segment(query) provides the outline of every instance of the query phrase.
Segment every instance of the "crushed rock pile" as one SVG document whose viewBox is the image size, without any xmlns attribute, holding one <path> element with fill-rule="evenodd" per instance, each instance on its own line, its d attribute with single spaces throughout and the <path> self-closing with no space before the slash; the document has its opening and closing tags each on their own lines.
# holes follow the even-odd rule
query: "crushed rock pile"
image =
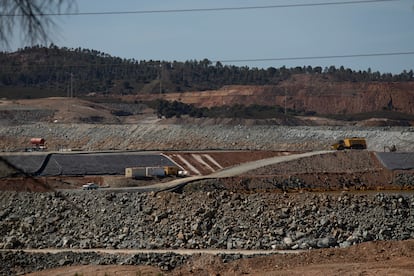
<svg viewBox="0 0 414 276">
<path fill-rule="evenodd" d="M 56 150 L 64 148 L 87 150 L 106 150 L 110 149 L 131 150 L 157 149 L 162 150 L 223 149 L 276 150 L 314 150 L 329 149 L 330 145 L 339 139 L 346 137 L 363 137 L 367 138 L 369 150 L 378 151 L 384 151 L 386 147 L 395 145 L 398 151 L 414 151 L 414 127 L 394 127 L 320 126 L 295 126 L 257 125 L 252 126 L 236 125 L 189 125 L 150 123 L 123 125 L 73 124 L 30 124 L 18 126 L 8 126 L 0 129 L 0 135 L 2 139 L 0 143 L 0 150 L 5 151 L 21 150 L 28 146 L 31 137 L 42 137 L 46 139 L 49 150 Z"/>
<path fill-rule="evenodd" d="M 177 194 L 173 193 L 148 194 L 132 193 L 113 193 L 102 191 L 93 192 L 51 193 L 26 193 L 4 192 L 0 193 L 0 248 L 7 249 L 32 248 L 50 248 L 179 249 L 183 248 L 194 249 L 302 249 L 336 247 L 345 247 L 365 241 L 386 240 L 402 240 L 414 238 L 414 195 L 410 193 L 402 194 L 373 193 L 362 195 L 348 193 L 328 194 L 304 193 L 295 194 L 263 193 L 248 194 L 225 191 L 197 192 Z"/>
</svg>

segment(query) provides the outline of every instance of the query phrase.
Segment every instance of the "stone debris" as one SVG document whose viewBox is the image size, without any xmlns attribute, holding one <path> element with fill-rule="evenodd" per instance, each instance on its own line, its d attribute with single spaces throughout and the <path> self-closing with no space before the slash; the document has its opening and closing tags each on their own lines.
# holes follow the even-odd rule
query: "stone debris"
<svg viewBox="0 0 414 276">
<path fill-rule="evenodd" d="M 45 137 L 49 150 L 56 150 L 63 149 L 100 150 L 116 149 L 123 150 L 141 150 L 150 149 L 154 150 L 225 149 L 295 151 L 329 149 L 331 144 L 344 137 L 365 137 L 368 142 L 368 150 L 375 151 L 384 151 L 387 146 L 395 145 L 398 151 L 414 151 L 414 127 L 371 127 L 349 126 L 289 126 L 267 125 L 205 125 L 189 124 L 185 125 L 156 123 L 152 124 L 123 125 L 115 124 L 59 124 L 41 123 L 15 126 L 7 126 L 0 129 L 0 135 L 2 139 L 0 143 L 0 150 L 11 151 L 24 149 L 31 137 Z"/>
<path fill-rule="evenodd" d="M 366 241 L 385 240 L 401 240 L 414 238 L 414 194 L 381 193 L 360 195 L 350 193 L 324 194 L 309 193 L 287 194 L 276 193 L 260 194 L 235 193 L 224 190 L 209 192 L 208 197 L 205 192 L 177 193 L 161 193 L 155 197 L 149 194 L 131 193 L 112 193 L 110 197 L 92 193 L 24 193 L 2 192 L 0 200 L 2 208 L 0 226 L 0 248 L 7 249 L 32 248 L 50 248 L 179 249 L 255 249 L 260 250 L 283 249 L 304 249 L 346 246 Z"/>
</svg>

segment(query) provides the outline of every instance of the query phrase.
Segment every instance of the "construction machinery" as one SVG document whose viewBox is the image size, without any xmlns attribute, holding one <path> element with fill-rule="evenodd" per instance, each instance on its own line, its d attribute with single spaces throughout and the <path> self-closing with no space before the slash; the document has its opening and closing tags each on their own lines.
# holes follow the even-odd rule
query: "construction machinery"
<svg viewBox="0 0 414 276">
<path fill-rule="evenodd" d="M 186 176 L 187 174 L 178 167 L 174 166 L 167 166 L 163 167 L 137 167 L 125 168 L 125 177 L 130 178 L 147 178 L 154 177 L 175 176 Z"/>
<path fill-rule="evenodd" d="M 397 150 L 396 145 L 391 145 L 393 146 L 384 146 L 384 152 L 388 151 L 389 152 L 396 152 Z"/>
<path fill-rule="evenodd" d="M 46 144 L 46 142 L 44 138 L 31 138 L 30 141 L 32 148 L 31 147 L 30 151 L 43 151 L 47 149 Z"/>
<path fill-rule="evenodd" d="M 340 140 L 336 143 L 331 146 L 334 150 L 354 149 L 365 149 L 367 148 L 367 144 L 365 138 L 353 137 L 351 138 L 346 138 L 342 140 Z"/>
</svg>

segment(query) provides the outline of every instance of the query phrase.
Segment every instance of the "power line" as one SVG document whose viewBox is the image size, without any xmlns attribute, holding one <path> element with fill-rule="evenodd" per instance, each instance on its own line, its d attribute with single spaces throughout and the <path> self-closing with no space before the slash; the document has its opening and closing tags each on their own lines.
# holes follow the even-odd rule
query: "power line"
<svg viewBox="0 0 414 276">
<path fill-rule="evenodd" d="M 95 12 L 65 12 L 59 13 L 40 13 L 35 16 L 79 16 L 102 15 L 114 15 L 137 14 L 144 14 L 167 13 L 175 13 L 198 12 L 228 11 L 237 10 L 273 9 L 282 8 L 287 8 L 308 7 L 323 6 L 346 5 L 365 4 L 369 3 L 390 2 L 395 2 L 401 0 L 357 0 L 353 1 L 324 2 L 314 3 L 288 4 L 258 6 L 232 7 L 206 8 L 173 9 L 157 10 L 147 10 L 125 11 L 117 11 Z M 0 14 L 0 16 L 10 17 L 25 16 L 24 14 Z"/>
<path fill-rule="evenodd" d="M 398 52 L 376 53 L 370 53 L 356 54 L 338 55 L 316 56 L 289 57 L 270 58 L 252 59 L 235 59 L 221 60 L 217 60 L 223 63 L 231 63 L 250 62 L 273 61 L 279 61 L 300 60 L 304 60 L 325 59 L 346 58 L 365 57 L 388 56 L 414 55 L 414 51 L 409 51 L 407 52 Z"/>
</svg>

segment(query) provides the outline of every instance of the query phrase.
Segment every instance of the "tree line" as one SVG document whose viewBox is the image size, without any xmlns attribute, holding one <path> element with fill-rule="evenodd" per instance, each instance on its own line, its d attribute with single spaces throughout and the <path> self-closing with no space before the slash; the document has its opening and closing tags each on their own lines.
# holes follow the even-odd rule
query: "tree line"
<svg viewBox="0 0 414 276">
<path fill-rule="evenodd" d="M 320 75 L 332 81 L 343 82 L 348 81 L 359 82 L 379 81 L 377 82 L 414 81 L 414 75 L 412 70 L 396 74 L 373 72 L 369 69 L 365 71 L 353 71 L 342 66 L 338 68 L 332 66 L 323 68 L 319 66 L 314 67 L 308 66 L 289 68 L 284 67 L 277 68 L 271 67 L 264 69 L 243 66 L 225 65 L 220 62 L 213 62 L 207 59 L 201 60 L 189 60 L 184 62 L 172 61 L 167 61 L 124 59 L 98 51 L 89 49 L 58 47 L 52 44 L 48 47 L 38 45 L 20 49 L 15 53 L 0 52 L 0 87 L 21 87 L 52 90 L 61 95 L 70 89 L 76 91 L 76 95 L 83 95 L 93 92 L 103 94 L 171 93 L 169 92 L 198 91 L 218 89 L 225 85 L 276 85 L 281 81 L 288 79 L 295 74 L 303 74 Z"/>
</svg>

